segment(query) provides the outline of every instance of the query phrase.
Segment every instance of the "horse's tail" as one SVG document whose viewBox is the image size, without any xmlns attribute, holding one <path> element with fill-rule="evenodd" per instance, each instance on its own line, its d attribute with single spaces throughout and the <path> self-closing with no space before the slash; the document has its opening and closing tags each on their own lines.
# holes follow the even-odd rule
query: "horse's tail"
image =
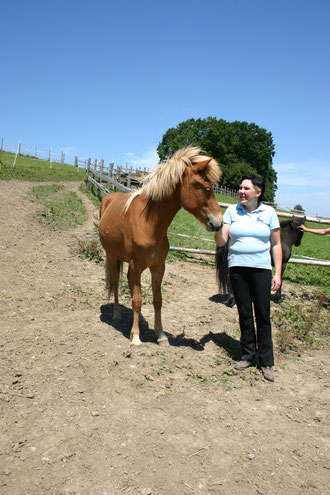
<svg viewBox="0 0 330 495">
<path fill-rule="evenodd" d="M 106 257 L 105 264 L 105 270 L 106 288 L 108 292 L 108 298 L 110 301 L 110 298 L 115 289 L 118 288 L 119 281 L 122 275 L 123 271 L 123 262 L 118 260 L 114 260 L 112 264 L 112 270 L 110 267 L 110 263 L 108 259 L 108 257 Z"/>
<path fill-rule="evenodd" d="M 228 293 L 228 278 L 229 274 L 228 259 L 228 242 L 223 247 L 216 246 L 216 266 L 217 278 L 220 291 L 224 294 Z"/>
</svg>

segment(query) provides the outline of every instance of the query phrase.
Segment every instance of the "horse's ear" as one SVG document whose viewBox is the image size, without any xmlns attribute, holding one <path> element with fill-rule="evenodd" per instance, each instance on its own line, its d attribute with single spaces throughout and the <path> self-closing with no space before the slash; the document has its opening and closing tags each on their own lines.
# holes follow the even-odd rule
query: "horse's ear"
<svg viewBox="0 0 330 495">
<path fill-rule="evenodd" d="M 192 164 L 192 166 L 194 173 L 198 173 L 204 169 L 205 169 L 206 166 L 211 162 L 212 158 L 208 158 L 205 160 L 201 161 L 194 164 Z"/>
<path fill-rule="evenodd" d="M 292 222 L 296 225 L 300 226 L 301 225 L 306 221 L 306 217 L 305 216 L 303 217 L 297 216 L 293 216 L 292 218 Z"/>
</svg>

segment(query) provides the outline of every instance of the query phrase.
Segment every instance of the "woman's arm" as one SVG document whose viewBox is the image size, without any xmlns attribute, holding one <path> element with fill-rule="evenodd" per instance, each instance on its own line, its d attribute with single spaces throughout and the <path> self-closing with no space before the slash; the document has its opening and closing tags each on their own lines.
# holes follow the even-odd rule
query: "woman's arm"
<svg viewBox="0 0 330 495">
<path fill-rule="evenodd" d="M 280 288 L 281 284 L 282 262 L 282 248 L 281 243 L 280 228 L 271 230 L 271 235 L 270 237 L 273 260 L 275 268 L 275 272 L 272 281 L 272 285 L 271 290 L 276 291 Z"/>
<path fill-rule="evenodd" d="M 326 235 L 330 234 L 330 226 L 329 228 L 317 229 L 313 229 L 305 227 L 305 225 L 301 225 L 297 227 L 298 229 L 304 231 L 302 232 L 307 232 L 320 235 Z"/>
<path fill-rule="evenodd" d="M 229 235 L 230 224 L 224 223 L 222 229 L 216 232 L 215 235 L 215 241 L 218 246 L 221 247 L 225 245 L 227 243 Z"/>
</svg>

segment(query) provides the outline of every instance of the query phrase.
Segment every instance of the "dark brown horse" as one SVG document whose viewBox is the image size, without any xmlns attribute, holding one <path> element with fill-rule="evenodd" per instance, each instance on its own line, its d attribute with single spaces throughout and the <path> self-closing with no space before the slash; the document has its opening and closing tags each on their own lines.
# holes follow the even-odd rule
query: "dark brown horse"
<svg viewBox="0 0 330 495">
<path fill-rule="evenodd" d="M 167 230 L 175 215 L 182 207 L 192 214 L 210 230 L 219 230 L 222 225 L 222 213 L 213 191 L 212 184 L 217 184 L 222 173 L 218 164 L 213 158 L 201 154 L 200 148 L 190 146 L 176 152 L 170 160 L 160 165 L 146 180 L 142 188 L 133 194 L 121 193 L 113 193 L 106 196 L 101 203 L 99 230 L 100 240 L 106 252 L 106 276 L 109 296 L 114 292 L 114 319 L 120 319 L 120 308 L 118 300 L 118 285 L 123 263 L 127 262 L 129 266 L 127 276 L 132 296 L 133 320 L 131 331 L 131 345 L 136 346 L 141 344 L 139 336 L 139 315 L 141 308 L 141 274 L 147 267 L 151 270 L 153 298 L 155 317 L 154 329 L 157 335 L 159 343 L 166 343 L 168 339 L 163 330 L 161 315 L 162 298 L 161 293 L 161 284 L 165 268 L 165 261 L 169 247 L 167 236 Z"/>
<path fill-rule="evenodd" d="M 293 216 L 290 220 L 282 221 L 280 222 L 280 226 L 282 250 L 283 259 L 282 260 L 282 277 L 291 256 L 292 246 L 299 246 L 304 232 L 297 228 L 304 223 L 307 217 L 297 217 Z M 217 277 L 220 291 L 228 295 L 224 302 L 225 305 L 232 307 L 235 305 L 235 300 L 230 281 L 228 265 L 228 243 L 224 247 L 216 247 L 216 257 Z M 271 297 L 272 301 L 279 303 L 282 299 L 281 292 L 282 284 L 277 292 Z"/>
</svg>

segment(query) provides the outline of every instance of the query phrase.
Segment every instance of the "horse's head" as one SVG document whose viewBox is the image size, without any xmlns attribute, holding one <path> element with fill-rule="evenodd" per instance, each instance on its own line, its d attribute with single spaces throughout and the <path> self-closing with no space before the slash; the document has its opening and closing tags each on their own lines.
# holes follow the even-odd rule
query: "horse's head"
<svg viewBox="0 0 330 495">
<path fill-rule="evenodd" d="M 191 160 L 191 165 L 187 164 L 181 185 L 181 201 L 182 205 L 186 210 L 194 215 L 201 223 L 205 224 L 208 231 L 218 231 L 222 227 L 223 221 L 222 211 L 218 203 L 213 190 L 213 183 L 217 183 L 220 180 L 221 172 L 220 168 L 215 159 L 200 155 Z"/>
<path fill-rule="evenodd" d="M 304 232 L 301 230 L 296 227 L 298 227 L 304 224 L 306 220 L 306 217 L 293 216 L 291 220 L 291 224 L 293 228 L 296 235 L 294 243 L 295 246 L 299 246 L 301 243 L 302 237 Z"/>
</svg>

